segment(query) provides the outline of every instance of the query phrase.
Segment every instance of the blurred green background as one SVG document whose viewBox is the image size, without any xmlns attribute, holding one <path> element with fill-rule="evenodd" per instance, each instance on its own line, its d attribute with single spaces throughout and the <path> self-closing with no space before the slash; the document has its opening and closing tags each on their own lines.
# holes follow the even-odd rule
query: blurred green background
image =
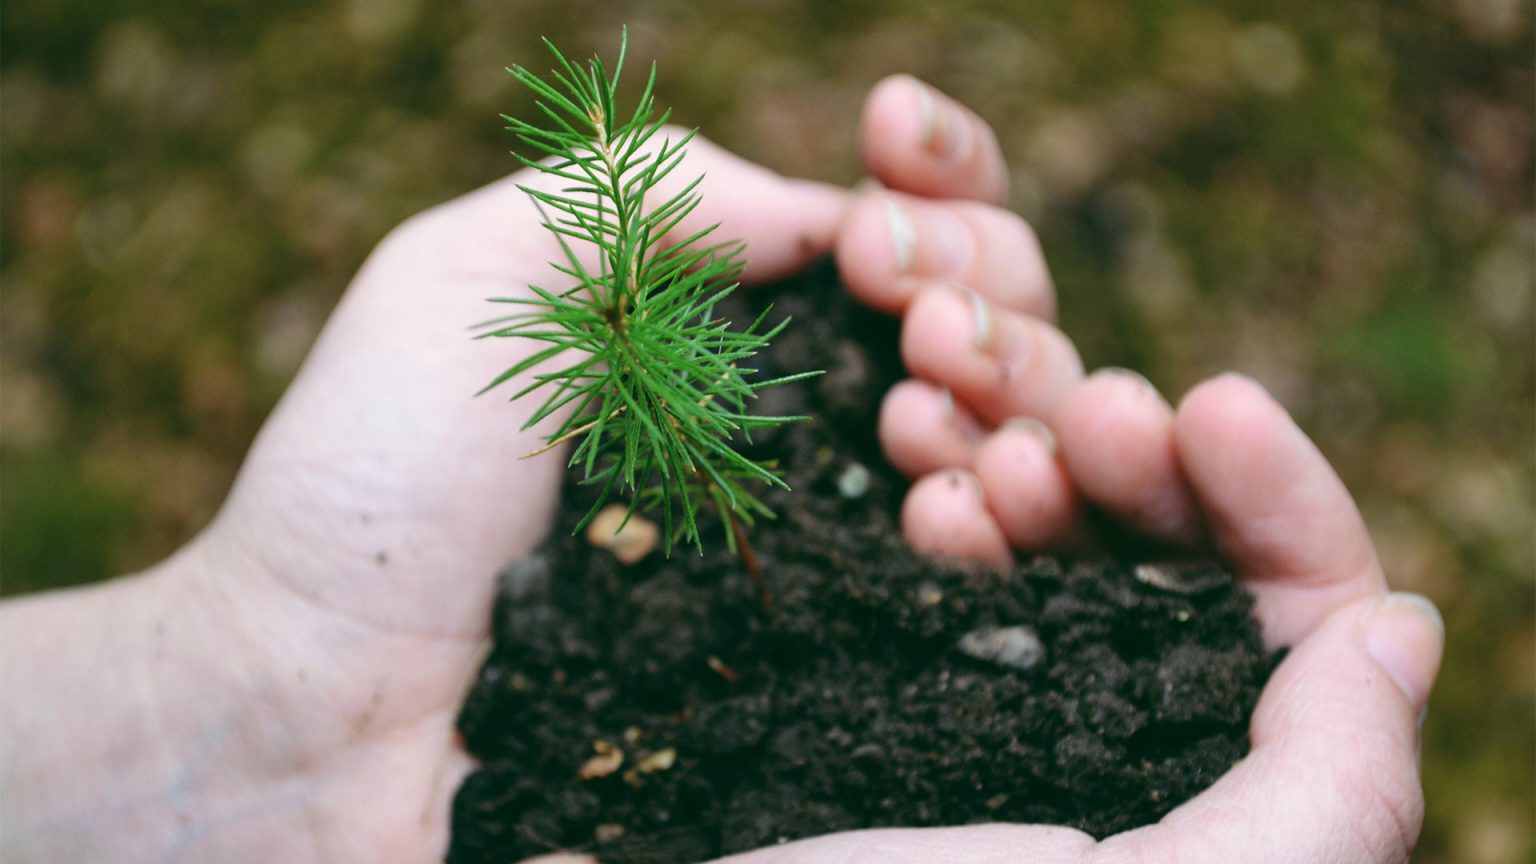
<svg viewBox="0 0 1536 864">
<path fill-rule="evenodd" d="M 1064 323 L 1092 365 L 1134 365 L 1173 395 L 1216 370 L 1239 368 L 1261 379 L 1293 410 L 1357 493 L 1396 586 L 1429 594 L 1446 611 L 1451 641 L 1423 749 L 1429 814 L 1417 862 L 1531 862 L 1536 754 L 1536 523 L 1532 514 L 1536 368 L 1533 325 L 1532 6 L 1523 0 L 1263 4 L 1238 0 L 851 2 L 808 0 L 619 3 L 356 0 L 341 3 L 111 0 L 6 3 L 0 23 L 0 287 L 0 588 L 8 595 L 93 580 L 153 563 L 194 533 L 216 509 L 245 449 L 360 261 L 382 234 L 409 214 L 507 173 L 514 165 L 498 115 L 527 109 L 502 67 L 546 62 L 536 39 L 547 34 L 571 54 L 613 53 L 620 24 L 630 25 L 633 56 L 660 63 L 660 100 L 720 143 L 784 172 L 848 183 L 860 177 L 852 135 L 863 93 L 885 73 L 911 71 L 970 104 L 995 125 L 1013 166 L 1012 205 L 1037 225 L 1061 292 Z"/>
</svg>

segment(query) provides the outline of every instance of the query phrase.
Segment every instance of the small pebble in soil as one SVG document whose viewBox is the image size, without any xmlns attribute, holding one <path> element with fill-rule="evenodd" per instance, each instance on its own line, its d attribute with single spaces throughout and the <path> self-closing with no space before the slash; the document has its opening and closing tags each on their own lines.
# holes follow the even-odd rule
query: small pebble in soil
<svg viewBox="0 0 1536 864">
<path fill-rule="evenodd" d="M 1196 562 L 1160 562 L 1138 564 L 1133 569 L 1133 576 L 1140 582 L 1175 594 L 1192 595 L 1223 586 L 1228 580 L 1220 573 L 1212 574 L 1211 569 Z"/>
<path fill-rule="evenodd" d="M 923 582 L 917 587 L 916 598 L 917 604 L 923 608 L 933 607 L 943 602 L 944 597 L 943 590 L 937 585 L 931 582 Z"/>
<path fill-rule="evenodd" d="M 870 487 L 871 475 L 868 469 L 861 464 L 855 462 L 847 466 L 839 476 L 837 483 L 839 492 L 843 497 L 851 500 L 863 497 Z"/>
<path fill-rule="evenodd" d="M 1004 667 L 1027 671 L 1043 659 L 1044 649 L 1036 632 L 1028 626 L 1016 625 L 1008 627 L 982 629 L 964 634 L 956 645 L 957 649 L 968 656 Z"/>
</svg>

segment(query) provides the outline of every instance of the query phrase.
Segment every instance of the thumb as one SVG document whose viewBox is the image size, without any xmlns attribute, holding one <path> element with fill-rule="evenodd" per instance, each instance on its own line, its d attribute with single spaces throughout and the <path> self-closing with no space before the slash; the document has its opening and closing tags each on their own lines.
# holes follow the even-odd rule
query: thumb
<svg viewBox="0 0 1536 864">
<path fill-rule="evenodd" d="M 653 200 L 662 202 L 702 175 L 699 206 L 669 233 L 669 240 L 683 240 L 717 223 L 714 242 L 739 241 L 746 243 L 746 281 L 757 282 L 780 278 L 794 273 L 817 257 L 829 253 L 851 200 L 849 190 L 820 182 L 787 177 L 741 158 L 701 137 L 694 137 L 688 146 L 688 155 L 681 169 L 671 173 L 658 187 Z M 669 127 L 664 133 L 674 140 L 687 132 Z"/>
<path fill-rule="evenodd" d="M 1253 752 L 1215 785 L 1153 826 L 1111 838 L 1104 844 L 1139 860 L 1174 860 L 1200 862 L 1256 861 L 1277 864 L 1325 861 L 1405 862 L 1418 837 L 1424 813 L 1418 759 L 1421 720 L 1443 651 L 1443 623 L 1433 605 L 1418 595 L 1392 594 L 1378 600 L 1364 600 L 1338 610 L 1294 650 L 1275 673 L 1256 710 L 1251 731 Z"/>
<path fill-rule="evenodd" d="M 831 184 L 786 176 L 742 158 L 697 134 L 686 144 L 686 155 L 674 170 L 668 170 L 644 196 L 648 210 L 691 190 L 699 202 L 665 233 L 664 244 L 681 244 L 718 225 L 702 243 L 741 243 L 745 245 L 745 282 L 760 282 L 787 277 L 831 250 L 852 200 L 851 190 Z M 563 193 L 566 179 L 526 169 L 431 211 L 449 234 L 469 233 L 483 238 L 503 238 L 491 248 L 506 248 L 509 239 L 541 235 L 537 227 L 543 220 L 524 188 Z M 653 159 L 664 142 L 674 144 L 690 134 L 688 129 L 668 125 L 641 149 Z M 532 261 L 531 273 L 544 273 L 549 266 L 544 261 Z M 551 245 L 541 253 L 552 260 L 559 257 L 559 250 Z M 585 244 L 577 244 L 577 254 L 593 254 Z"/>
</svg>

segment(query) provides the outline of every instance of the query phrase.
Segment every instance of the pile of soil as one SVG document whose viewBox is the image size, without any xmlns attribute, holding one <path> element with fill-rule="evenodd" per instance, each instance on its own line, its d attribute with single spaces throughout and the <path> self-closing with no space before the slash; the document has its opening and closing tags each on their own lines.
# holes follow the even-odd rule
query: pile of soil
<svg viewBox="0 0 1536 864">
<path fill-rule="evenodd" d="M 764 393 L 760 412 L 810 414 L 816 419 L 759 436 L 752 455 L 777 457 L 794 492 L 766 496 L 780 517 L 753 530 L 752 541 L 774 598 L 765 609 L 717 525 L 706 527 L 706 553 L 682 549 L 628 566 L 559 528 L 539 554 L 508 569 L 494 616 L 495 645 L 459 718 L 465 744 L 483 766 L 466 780 L 454 801 L 451 863 L 507 862 L 555 850 L 584 851 L 613 864 L 681 864 L 832 831 L 869 827 L 1011 822 L 1069 825 L 1099 837 L 1147 824 L 1208 786 L 1246 753 L 1248 717 L 1278 657 L 1265 654 L 1248 597 L 1219 565 L 1030 561 L 1005 574 L 973 573 L 916 559 L 901 541 L 896 513 L 906 484 L 882 462 L 873 432 L 880 396 L 901 376 L 894 321 L 848 302 L 828 267 L 804 279 L 733 301 L 737 321 L 765 302 L 796 319 L 761 358 L 762 375 L 825 368 L 826 376 Z M 589 504 L 588 490 L 570 483 L 557 526 L 574 526 Z"/>
</svg>

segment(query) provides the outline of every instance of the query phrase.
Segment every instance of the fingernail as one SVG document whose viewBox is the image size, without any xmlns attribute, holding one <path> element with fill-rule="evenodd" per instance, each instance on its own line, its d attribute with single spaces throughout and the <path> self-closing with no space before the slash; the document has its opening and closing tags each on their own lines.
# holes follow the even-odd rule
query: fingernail
<svg viewBox="0 0 1536 864">
<path fill-rule="evenodd" d="M 1150 380 L 1140 373 L 1124 367 L 1104 367 L 1094 374 L 1101 375 L 1116 376 L 1134 382 L 1138 387 L 1151 395 L 1166 405 L 1171 405 Z"/>
<path fill-rule="evenodd" d="M 942 414 L 945 421 L 961 438 L 969 446 L 977 445 L 985 436 L 986 432 L 973 418 L 959 411 L 952 391 L 946 385 L 938 387 Z"/>
<path fill-rule="evenodd" d="M 1262 389 L 1264 385 L 1255 378 L 1245 373 L 1234 370 L 1229 370 L 1220 374 L 1218 377 L 1232 380 L 1245 382 L 1261 388 Z"/>
<path fill-rule="evenodd" d="M 1011 375 L 1029 353 L 1032 347 L 1029 328 L 1020 326 L 1001 326 L 992 304 L 971 288 L 958 284 L 948 284 L 948 288 L 969 308 L 971 320 L 971 348 L 978 353 L 1000 361 L 1003 375 Z"/>
<path fill-rule="evenodd" d="M 882 192 L 886 189 L 876 178 L 866 176 L 857 182 L 852 189 L 856 196 L 867 196 L 877 194 Z"/>
<path fill-rule="evenodd" d="M 1128 368 L 1111 366 L 1100 369 L 1096 374 L 1123 377 L 1131 380 L 1143 388 L 1152 392 L 1157 392 L 1156 387 L 1142 374 Z"/>
<path fill-rule="evenodd" d="M 916 236 L 912 221 L 903 208 L 891 197 L 887 195 L 882 202 L 887 220 L 896 268 L 901 273 L 909 272 L 914 261 Z"/>
<path fill-rule="evenodd" d="M 945 160 L 955 160 L 965 155 L 969 147 L 969 128 L 956 108 L 927 85 L 914 81 L 913 85 L 916 90 L 921 120 L 920 131 L 920 143 L 930 154 Z"/>
<path fill-rule="evenodd" d="M 1047 451 L 1053 454 L 1057 452 L 1057 443 L 1054 433 L 1042 422 L 1036 418 L 1019 416 L 1009 418 L 1002 423 L 1003 428 L 1021 431 L 1036 438 L 1046 447 Z"/>
<path fill-rule="evenodd" d="M 1444 640 L 1444 623 L 1441 614 L 1431 601 L 1421 595 L 1397 591 L 1382 599 L 1365 622 L 1364 643 L 1367 652 L 1386 671 L 1417 711 L 1422 713 L 1427 704 L 1432 683 L 1439 664 Z"/>
<path fill-rule="evenodd" d="M 971 308 L 973 333 L 972 344 L 975 350 L 985 352 L 990 348 L 993 332 L 993 318 L 989 305 L 979 293 L 965 286 L 953 286 L 965 299 Z"/>
<path fill-rule="evenodd" d="M 1274 398 L 1269 389 L 1265 384 L 1254 377 L 1245 373 L 1237 371 L 1230 370 L 1223 373 L 1217 377 L 1236 382 L 1241 382 L 1256 389 L 1270 398 Z"/>
<path fill-rule="evenodd" d="M 920 119 L 920 141 L 926 148 L 935 134 L 937 122 L 935 99 L 931 90 L 927 87 L 914 79 L 912 85 L 918 102 Z"/>
</svg>

